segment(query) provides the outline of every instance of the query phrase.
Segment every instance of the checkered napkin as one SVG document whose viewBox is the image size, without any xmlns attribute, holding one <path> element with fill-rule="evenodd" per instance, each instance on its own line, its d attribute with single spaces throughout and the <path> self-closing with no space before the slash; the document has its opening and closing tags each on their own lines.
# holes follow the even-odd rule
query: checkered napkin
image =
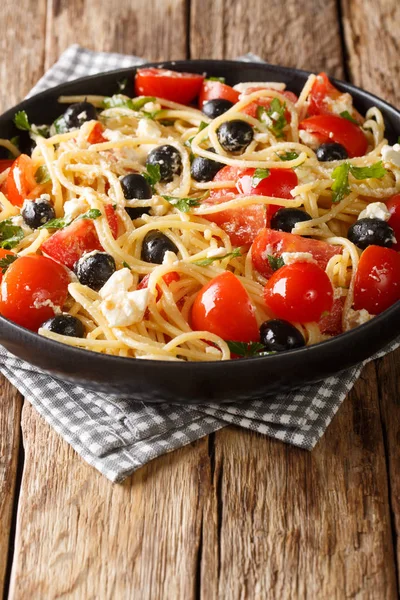
<svg viewBox="0 0 400 600">
<path fill-rule="evenodd" d="M 359 365 L 336 376 L 287 394 L 280 394 L 265 401 L 261 399 L 244 405 L 237 404 L 185 406 L 164 404 L 152 405 L 109 399 L 106 395 L 92 392 L 51 377 L 9 354 L 0 347 L 0 370 L 58 433 L 87 461 L 113 482 L 121 481 L 134 471 L 156 457 L 192 442 L 229 424 L 238 425 L 305 449 L 311 450 L 323 434 L 344 399 L 360 375 L 363 365 Z M 142 64 L 144 60 L 131 56 L 92 52 L 75 45 L 68 49 L 32 90 L 32 94 L 66 81 L 99 72 Z M 399 340 L 374 357 L 375 359 L 400 346 Z M 261 60 L 251 54 L 241 60 Z"/>
</svg>

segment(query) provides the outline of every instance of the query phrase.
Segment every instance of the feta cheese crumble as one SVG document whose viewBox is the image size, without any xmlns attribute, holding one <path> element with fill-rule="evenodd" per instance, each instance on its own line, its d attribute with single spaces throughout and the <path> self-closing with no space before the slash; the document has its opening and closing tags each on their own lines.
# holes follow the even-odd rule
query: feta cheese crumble
<svg viewBox="0 0 400 600">
<path fill-rule="evenodd" d="M 388 145 L 383 146 L 381 151 L 382 157 L 385 162 L 390 162 L 395 166 L 400 168 L 400 144 L 398 143 L 392 146 Z"/>
<path fill-rule="evenodd" d="M 296 262 L 305 262 L 316 263 L 316 262 L 311 253 L 307 252 L 283 252 L 281 256 L 286 266 L 292 264 Z"/>
<path fill-rule="evenodd" d="M 144 119 L 140 119 L 137 128 L 136 135 L 139 137 L 153 138 L 155 139 L 161 137 L 161 131 L 157 124 L 153 120 L 146 118 L 142 118 Z"/>
<path fill-rule="evenodd" d="M 74 198 L 64 203 L 64 217 L 68 220 L 73 220 L 79 216 L 84 213 L 89 209 L 89 205 L 84 199 L 80 198 Z"/>
<path fill-rule="evenodd" d="M 384 221 L 388 221 L 391 215 L 385 204 L 381 202 L 375 202 L 368 205 L 364 210 L 359 213 L 358 219 L 372 218 L 376 218 Z"/>
<path fill-rule="evenodd" d="M 102 313 L 111 327 L 127 327 L 139 322 L 143 319 L 145 312 L 147 308 L 149 293 L 148 289 L 143 289 L 130 292 L 120 291 L 112 296 L 108 296 L 101 302 L 99 307 Z"/>
</svg>

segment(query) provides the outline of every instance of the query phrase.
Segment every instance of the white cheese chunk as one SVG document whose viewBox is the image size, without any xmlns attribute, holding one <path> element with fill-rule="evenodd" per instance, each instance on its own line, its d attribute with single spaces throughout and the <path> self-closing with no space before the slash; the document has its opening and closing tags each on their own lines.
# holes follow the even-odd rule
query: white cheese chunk
<svg viewBox="0 0 400 600">
<path fill-rule="evenodd" d="M 166 251 L 164 255 L 162 264 L 168 266 L 172 266 L 178 264 L 179 260 L 177 256 L 174 252 L 170 251 Z"/>
<path fill-rule="evenodd" d="M 309 132 L 304 130 L 300 130 L 299 133 L 300 142 L 308 146 L 314 150 L 320 145 L 320 141 L 319 141 L 318 137 Z"/>
<path fill-rule="evenodd" d="M 372 218 L 376 218 L 384 221 L 388 221 L 391 215 L 385 204 L 381 202 L 373 202 L 367 206 L 364 210 L 359 213 L 358 219 Z"/>
<path fill-rule="evenodd" d="M 292 264 L 296 262 L 309 262 L 314 263 L 316 262 L 311 253 L 307 252 L 284 252 L 280 255 L 286 265 Z"/>
<path fill-rule="evenodd" d="M 397 143 L 392 146 L 387 145 L 383 146 L 381 152 L 383 160 L 386 162 L 392 163 L 395 166 L 400 168 L 400 144 Z"/>
<path fill-rule="evenodd" d="M 11 221 L 12 225 L 19 227 L 23 230 L 24 235 L 26 236 L 32 233 L 33 230 L 26 224 L 22 216 L 18 215 L 11 218 Z"/>
<path fill-rule="evenodd" d="M 341 115 L 342 112 L 348 112 L 351 116 L 353 112 L 353 103 L 351 95 L 348 93 L 344 93 L 334 99 L 327 96 L 324 98 L 324 102 L 333 114 Z"/>
<path fill-rule="evenodd" d="M 347 322 L 348 328 L 352 329 L 367 322 L 375 316 L 371 314 L 365 309 L 357 310 L 349 309 L 347 317 Z"/>
<path fill-rule="evenodd" d="M 19 193 L 21 194 L 22 192 L 21 173 L 21 171 L 20 168 L 18 166 L 15 166 L 13 170 L 13 176 L 15 184 Z"/>
<path fill-rule="evenodd" d="M 111 296 L 107 296 L 100 304 L 99 308 L 111 327 L 127 327 L 139 322 L 143 319 L 147 307 L 149 295 L 148 289 L 143 289 L 130 292 L 121 291 Z"/>
<path fill-rule="evenodd" d="M 76 218 L 87 211 L 89 207 L 88 203 L 82 198 L 74 198 L 64 203 L 64 217 L 68 220 L 72 220 Z"/>
<path fill-rule="evenodd" d="M 122 291 L 126 292 L 132 287 L 133 283 L 133 276 L 129 268 L 123 268 L 113 273 L 113 274 L 99 291 L 99 295 L 104 299 L 108 297 L 118 293 Z"/>
<path fill-rule="evenodd" d="M 139 121 L 136 133 L 137 137 L 153 138 L 155 139 L 161 137 L 161 131 L 157 124 L 152 120 L 147 118 L 139 119 Z"/>
<path fill-rule="evenodd" d="M 222 247 L 218 247 L 214 248 L 210 248 L 207 252 L 206 254 L 207 258 L 211 258 L 223 256 L 226 254 L 226 249 Z"/>
</svg>

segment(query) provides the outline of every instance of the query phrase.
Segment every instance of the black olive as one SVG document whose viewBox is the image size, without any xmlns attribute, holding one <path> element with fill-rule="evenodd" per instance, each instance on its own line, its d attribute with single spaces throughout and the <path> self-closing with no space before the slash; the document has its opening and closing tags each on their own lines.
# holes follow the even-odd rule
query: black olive
<svg viewBox="0 0 400 600">
<path fill-rule="evenodd" d="M 164 256 L 167 251 L 178 253 L 178 249 L 174 243 L 164 234 L 157 230 L 152 230 L 146 234 L 143 240 L 141 254 L 141 259 L 146 262 L 158 264 L 162 264 Z"/>
<path fill-rule="evenodd" d="M 107 253 L 95 251 L 82 256 L 74 265 L 74 270 L 80 283 L 89 287 L 94 290 L 98 291 L 103 286 L 116 270 L 116 265 L 113 257 Z"/>
<path fill-rule="evenodd" d="M 364 218 L 356 221 L 348 230 L 348 239 L 358 247 L 364 249 L 371 245 L 383 246 L 384 247 L 391 248 L 395 240 L 394 232 L 387 222 L 376 218 Z"/>
<path fill-rule="evenodd" d="M 212 119 L 216 118 L 230 109 L 234 104 L 228 100 L 224 99 L 213 99 L 208 101 L 204 104 L 202 108 L 202 112 L 208 117 Z"/>
<path fill-rule="evenodd" d="M 32 153 L 36 146 L 36 142 L 32 139 L 27 131 L 21 131 L 18 135 L 19 138 L 18 147 L 21 153 L 31 156 Z"/>
<path fill-rule="evenodd" d="M 295 327 L 288 321 L 277 319 L 266 321 L 260 326 L 260 340 L 267 350 L 278 352 L 299 348 L 305 345 L 305 340 L 303 336 L 296 327 Z"/>
<path fill-rule="evenodd" d="M 74 337 L 83 338 L 85 334 L 85 329 L 83 323 L 77 318 L 69 314 L 59 314 L 49 319 L 41 325 L 43 328 L 58 334 L 68 336 Z"/>
<path fill-rule="evenodd" d="M 296 223 L 301 222 L 307 221 L 313 218 L 306 212 L 296 208 L 281 208 L 275 213 L 271 219 L 271 228 L 275 230 L 282 231 L 290 233 L 296 224 Z"/>
<path fill-rule="evenodd" d="M 55 218 L 55 211 L 51 202 L 43 196 L 34 201 L 26 200 L 25 199 L 21 212 L 23 219 L 28 226 L 33 229 L 36 229 L 51 220 Z"/>
<path fill-rule="evenodd" d="M 200 157 L 195 157 L 192 162 L 191 167 L 191 175 L 194 180 L 200 182 L 204 182 L 211 181 L 218 172 L 224 167 L 224 163 L 220 163 L 208 158 Z M 208 148 L 208 151 L 215 152 L 214 148 Z"/>
<path fill-rule="evenodd" d="M 316 153 L 318 160 L 323 162 L 330 161 L 343 160 L 348 158 L 348 153 L 344 146 L 338 143 L 332 142 L 322 144 L 317 148 Z"/>
<path fill-rule="evenodd" d="M 125 209 L 131 219 L 134 220 L 139 218 L 144 214 L 150 214 L 151 207 L 125 207 Z"/>
<path fill-rule="evenodd" d="M 91 103 L 84 101 L 85 102 L 76 103 L 69 106 L 62 116 L 62 119 L 65 124 L 66 129 L 69 130 L 80 128 L 82 124 L 91 120 L 97 120 L 97 112 L 95 107 Z"/>
<path fill-rule="evenodd" d="M 140 200 L 152 198 L 152 190 L 150 184 L 146 180 L 143 175 L 137 173 L 133 173 L 125 176 L 120 179 L 121 186 L 125 199 L 140 199 Z"/>
<path fill-rule="evenodd" d="M 168 182 L 172 181 L 174 174 L 179 175 L 182 170 L 182 161 L 180 153 L 174 146 L 168 145 L 162 145 L 152 150 L 147 157 L 146 165 L 159 165 L 160 168 L 161 182 Z"/>
<path fill-rule="evenodd" d="M 251 142 L 253 139 L 254 134 L 253 129 L 247 122 L 240 120 L 233 120 L 222 123 L 217 130 L 217 135 L 219 142 L 224 149 L 225 150 L 231 152 L 243 152 Z"/>
</svg>

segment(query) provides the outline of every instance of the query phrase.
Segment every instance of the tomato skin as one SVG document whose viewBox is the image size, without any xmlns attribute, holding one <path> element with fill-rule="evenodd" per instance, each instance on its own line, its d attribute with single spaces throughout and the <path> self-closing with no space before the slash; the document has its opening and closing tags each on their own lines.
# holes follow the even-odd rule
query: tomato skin
<svg viewBox="0 0 400 600">
<path fill-rule="evenodd" d="M 200 290 L 193 304 L 191 316 L 191 324 L 193 329 L 199 331 L 206 331 L 216 334 L 225 340 L 250 342 L 259 340 L 259 331 L 255 315 L 255 309 L 247 292 L 237 277 L 228 270 L 213 279 Z"/>
<path fill-rule="evenodd" d="M 260 195 L 292 199 L 290 192 L 298 183 L 297 175 L 290 169 L 270 169 L 270 175 L 259 182 L 258 186 L 253 186 L 252 180 L 255 170 L 254 168 L 241 168 L 226 166 L 217 173 L 212 181 L 236 181 L 236 188 L 225 188 L 212 190 L 206 204 L 217 204 L 228 201 L 239 195 Z M 265 205 L 251 204 L 247 206 L 235 209 L 229 209 L 216 214 L 204 215 L 206 219 L 214 222 L 227 232 L 233 244 L 239 246 L 251 244 L 258 233 L 267 223 L 267 214 L 269 219 L 281 206 L 268 205 L 266 210 Z"/>
<path fill-rule="evenodd" d="M 273 271 L 270 266 L 266 255 L 268 248 L 268 254 L 279 257 L 284 252 L 306 252 L 311 253 L 318 266 L 325 270 L 330 258 L 342 252 L 342 248 L 322 241 L 304 237 L 297 235 L 265 228 L 258 235 L 254 241 L 251 249 L 253 266 L 261 274 L 267 278 L 271 277 Z"/>
<path fill-rule="evenodd" d="M 0 307 L 0 314 L 16 323 L 36 332 L 43 322 L 55 315 L 54 306 L 62 308 L 68 296 L 68 286 L 70 279 L 66 269 L 49 258 L 39 255 L 28 255 L 19 258 L 13 263 L 8 268 L 1 284 Z"/>
<path fill-rule="evenodd" d="M 282 267 L 275 272 L 264 287 L 264 297 L 266 304 L 278 318 L 286 319 L 292 322 L 306 323 L 320 320 L 323 312 L 331 310 L 333 302 L 333 289 L 328 275 L 317 264 L 306 262 L 298 262 Z"/>
<path fill-rule="evenodd" d="M 354 293 L 354 310 L 366 309 L 371 314 L 375 315 L 379 314 L 388 308 L 400 299 L 400 254 L 394 250 L 378 246 L 371 245 L 364 250 L 361 256 L 358 266 L 355 278 Z"/>
<path fill-rule="evenodd" d="M 331 311 L 326 315 L 322 316 L 318 323 L 321 333 L 333 336 L 343 333 L 342 320 L 345 297 L 341 297 L 334 299 Z"/>
<path fill-rule="evenodd" d="M 391 214 L 388 224 L 392 227 L 397 241 L 392 247 L 393 250 L 400 251 L 400 194 L 396 194 L 390 198 L 386 201 L 386 205 L 388 209 Z"/>
<path fill-rule="evenodd" d="M 318 74 L 311 89 L 308 99 L 309 104 L 307 112 L 309 116 L 325 114 L 335 114 L 332 105 L 331 101 L 339 100 L 339 98 L 345 96 L 345 93 L 343 93 L 334 86 L 330 81 L 326 73 L 323 72 Z M 358 112 L 354 107 L 351 107 L 350 113 L 353 118 L 361 124 L 364 122 L 364 118 Z"/>
<path fill-rule="evenodd" d="M 104 126 L 100 123 L 96 123 L 90 133 L 88 137 L 88 143 L 91 144 L 95 144 L 102 143 L 107 141 L 105 137 L 102 135 L 104 131 Z"/>
<path fill-rule="evenodd" d="M 11 167 L 14 162 L 14 159 L 0 159 L 0 173 L 1 173 L 10 167 Z"/>
<path fill-rule="evenodd" d="M 7 198 L 14 206 L 21 206 L 30 193 L 37 185 L 35 178 L 35 170 L 32 159 L 28 156 L 22 153 L 13 163 L 8 174 L 6 182 Z"/>
<path fill-rule="evenodd" d="M 11 251 L 4 249 L 0 248 L 0 260 L 6 257 L 7 256 L 16 256 L 14 255 L 16 254 Z M 2 281 L 3 277 L 3 273 L 1 267 L 0 269 L 0 282 Z"/>
<path fill-rule="evenodd" d="M 182 104 L 188 104 L 194 100 L 199 94 L 204 80 L 204 76 L 198 74 L 177 72 L 166 69 L 161 69 L 152 67 L 148 68 L 138 69 L 135 78 L 135 94 L 145 96 L 153 96 Z"/>
<path fill-rule="evenodd" d="M 368 146 L 367 138 L 359 126 L 344 118 L 333 114 L 324 114 L 310 117 L 300 122 L 299 128 L 320 136 L 324 136 L 323 142 L 335 142 L 344 146 L 350 158 L 358 156 L 362 156 L 366 153 Z"/>
<path fill-rule="evenodd" d="M 257 108 L 260 106 L 264 107 L 268 109 L 270 106 L 273 98 L 262 97 L 248 105 L 242 110 L 242 112 L 254 118 L 257 118 Z M 293 92 L 289 91 L 284 91 L 279 92 L 292 103 L 297 103 L 298 98 Z M 246 95 L 247 95 L 260 90 L 268 89 L 270 88 L 258 87 L 250 88 L 246 91 Z M 286 110 L 285 115 L 287 122 L 290 122 L 290 112 Z"/>
<path fill-rule="evenodd" d="M 44 254 L 50 257 L 56 261 L 72 269 L 76 261 L 86 252 L 90 252 L 96 250 L 103 250 L 98 238 L 95 226 L 92 220 L 88 219 L 80 219 L 75 221 L 68 226 L 56 232 L 42 244 L 41 248 Z M 117 236 L 118 225 L 117 216 L 112 205 L 106 205 L 105 210 L 109 225 L 114 238 Z"/>
<path fill-rule="evenodd" d="M 229 101 L 234 104 L 238 102 L 240 94 L 239 92 L 235 90 L 230 86 L 221 82 L 217 81 L 208 80 L 206 79 L 203 83 L 200 93 L 199 100 L 199 108 L 201 109 L 204 103 L 210 100 L 215 99 L 224 99 Z"/>
<path fill-rule="evenodd" d="M 176 282 L 180 280 L 180 276 L 176 271 L 172 271 L 167 273 L 162 277 L 165 283 L 169 286 L 172 282 Z M 148 287 L 149 277 L 150 279 L 150 274 L 146 274 L 138 284 L 137 289 L 144 289 Z M 160 300 L 162 293 L 161 289 L 158 285 L 156 286 L 157 294 L 156 301 Z"/>
</svg>

